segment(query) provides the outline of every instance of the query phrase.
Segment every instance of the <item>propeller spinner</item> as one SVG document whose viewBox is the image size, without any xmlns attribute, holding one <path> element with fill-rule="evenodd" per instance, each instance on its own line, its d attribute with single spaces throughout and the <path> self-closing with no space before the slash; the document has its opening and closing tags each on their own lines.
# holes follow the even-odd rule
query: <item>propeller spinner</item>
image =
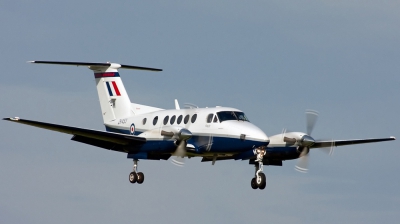
<svg viewBox="0 0 400 224">
<path fill-rule="evenodd" d="M 300 152 L 299 160 L 295 168 L 297 171 L 306 173 L 308 171 L 309 151 L 311 146 L 315 144 L 315 140 L 310 136 L 315 126 L 318 116 L 318 112 L 313 110 L 307 110 L 306 113 L 306 124 L 307 134 L 303 136 L 299 142 L 298 141 L 299 146 L 298 148 L 301 153 Z"/>
<path fill-rule="evenodd" d="M 186 156 L 186 152 L 187 140 L 188 140 L 192 137 L 192 133 L 187 129 L 183 128 L 179 128 L 169 127 L 168 130 L 163 130 L 161 131 L 161 135 L 175 139 L 177 146 L 177 147 L 175 151 L 172 155 L 175 157 L 170 161 L 174 164 L 178 166 L 183 166 L 184 164 L 184 157 Z"/>
</svg>

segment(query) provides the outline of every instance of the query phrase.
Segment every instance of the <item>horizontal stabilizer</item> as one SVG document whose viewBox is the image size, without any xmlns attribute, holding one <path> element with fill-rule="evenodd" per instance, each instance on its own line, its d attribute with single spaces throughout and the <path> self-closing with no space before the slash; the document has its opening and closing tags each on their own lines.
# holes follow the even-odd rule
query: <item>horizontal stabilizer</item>
<svg viewBox="0 0 400 224">
<path fill-rule="evenodd" d="M 153 68 L 134 66 L 130 65 L 126 65 L 114 63 L 107 62 L 105 63 L 101 63 L 81 62 L 71 62 L 53 61 L 28 61 L 28 63 L 45 64 L 67 65 L 82 66 L 86 66 L 105 67 L 111 67 L 111 66 L 117 69 L 119 68 L 126 69 L 142 70 L 151 71 L 162 71 L 162 69 Z"/>
</svg>

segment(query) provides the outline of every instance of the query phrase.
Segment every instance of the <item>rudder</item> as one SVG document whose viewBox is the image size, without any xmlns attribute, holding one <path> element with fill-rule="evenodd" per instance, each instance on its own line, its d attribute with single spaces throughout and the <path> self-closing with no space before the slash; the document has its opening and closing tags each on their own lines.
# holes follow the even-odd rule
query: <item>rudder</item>
<svg viewBox="0 0 400 224">
<path fill-rule="evenodd" d="M 95 80 L 102 113 L 103 121 L 108 122 L 120 118 L 124 118 L 133 115 L 131 111 L 130 100 L 120 77 L 118 70 L 117 71 L 118 66 L 114 66 L 111 63 L 111 66 L 107 68 L 100 66 L 90 66 L 89 68 L 94 71 Z"/>
</svg>

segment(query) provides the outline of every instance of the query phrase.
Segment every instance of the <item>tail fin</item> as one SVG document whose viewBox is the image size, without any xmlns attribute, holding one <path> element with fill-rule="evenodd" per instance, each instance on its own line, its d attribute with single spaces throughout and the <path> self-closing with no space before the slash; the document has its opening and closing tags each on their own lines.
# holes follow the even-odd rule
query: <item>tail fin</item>
<svg viewBox="0 0 400 224">
<path fill-rule="evenodd" d="M 117 64 L 115 63 L 97 63 L 75 62 L 42 61 L 30 61 L 31 63 L 48 64 L 73 65 L 78 66 L 88 66 L 94 73 L 103 119 L 104 123 L 120 118 L 124 118 L 133 115 L 133 112 L 131 110 L 131 102 L 120 77 L 117 69 L 121 68 L 154 71 L 163 71 L 160 69 L 149 68 L 134 66 Z"/>
<path fill-rule="evenodd" d="M 112 121 L 118 118 L 123 118 L 131 116 L 131 103 L 123 84 L 117 69 L 113 64 L 109 67 L 97 66 L 90 66 L 90 69 L 94 71 L 94 73 L 102 114 L 104 122 Z"/>
</svg>

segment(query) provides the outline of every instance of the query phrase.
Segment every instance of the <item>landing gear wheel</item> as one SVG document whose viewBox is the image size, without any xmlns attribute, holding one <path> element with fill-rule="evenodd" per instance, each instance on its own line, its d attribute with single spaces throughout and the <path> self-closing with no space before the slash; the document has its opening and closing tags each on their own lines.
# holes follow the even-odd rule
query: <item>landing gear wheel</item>
<svg viewBox="0 0 400 224">
<path fill-rule="evenodd" d="M 259 173 L 257 178 L 256 176 L 256 181 L 258 188 L 262 190 L 263 189 L 265 188 L 266 184 L 266 178 L 264 173 L 260 173 Z"/>
<path fill-rule="evenodd" d="M 138 172 L 140 173 L 137 173 L 137 182 L 138 184 L 142 184 L 144 181 L 144 174 L 142 172 Z"/>
<path fill-rule="evenodd" d="M 253 189 L 257 189 L 258 187 L 256 182 L 256 178 L 252 178 L 251 182 L 251 186 Z"/>
<path fill-rule="evenodd" d="M 138 181 L 138 174 L 137 176 L 136 172 L 131 172 L 129 176 L 129 179 L 130 183 L 134 184 L 135 183 Z"/>
</svg>

